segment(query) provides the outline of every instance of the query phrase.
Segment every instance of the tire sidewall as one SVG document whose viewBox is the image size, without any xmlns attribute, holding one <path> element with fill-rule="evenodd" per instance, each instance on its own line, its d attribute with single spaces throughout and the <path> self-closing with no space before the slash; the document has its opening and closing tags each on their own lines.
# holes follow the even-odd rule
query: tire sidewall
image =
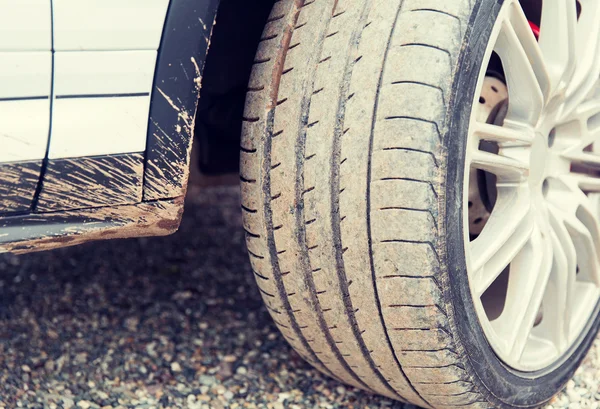
<svg viewBox="0 0 600 409">
<path fill-rule="evenodd" d="M 473 102 L 480 71 L 491 33 L 504 0 L 480 0 L 476 4 L 468 26 L 454 79 L 448 131 L 443 143 L 448 154 L 446 184 L 446 247 L 449 289 L 448 296 L 453 307 L 456 328 L 460 342 L 468 358 L 468 363 L 475 374 L 473 381 L 479 384 L 479 390 L 487 394 L 490 401 L 499 407 L 537 407 L 550 399 L 570 379 L 594 341 L 600 325 L 598 315 L 600 303 L 594 313 L 595 319 L 590 322 L 578 344 L 573 347 L 561 365 L 550 372 L 527 374 L 510 369 L 502 363 L 488 343 L 477 316 L 468 281 L 464 248 L 463 225 L 463 198 L 466 144 Z"/>
</svg>

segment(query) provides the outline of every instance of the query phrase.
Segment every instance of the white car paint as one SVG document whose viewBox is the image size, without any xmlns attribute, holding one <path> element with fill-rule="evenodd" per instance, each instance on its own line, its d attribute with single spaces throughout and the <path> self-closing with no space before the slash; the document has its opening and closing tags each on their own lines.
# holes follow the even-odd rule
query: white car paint
<svg viewBox="0 0 600 409">
<path fill-rule="evenodd" d="M 0 163 L 45 159 L 47 149 L 51 159 L 143 152 L 146 148 L 149 107 L 157 53 L 170 0 L 0 0 Z"/>
<path fill-rule="evenodd" d="M 54 30 L 54 50 L 59 51 L 106 50 L 158 50 L 169 0 L 53 0 Z"/>
<path fill-rule="evenodd" d="M 53 115 L 49 159 L 67 158 L 113 154 L 143 152 L 146 146 L 149 108 L 157 51 L 113 51 L 111 52 L 55 52 L 55 62 Z"/>
<path fill-rule="evenodd" d="M 51 51 L 51 4 L 50 0 L 0 0 L 0 51 Z"/>
<path fill-rule="evenodd" d="M 44 52 L 8 52 L 0 53 L 0 162 L 28 161 L 43 158 L 46 154 L 50 117 L 50 104 L 52 55 L 50 51 Z"/>
</svg>

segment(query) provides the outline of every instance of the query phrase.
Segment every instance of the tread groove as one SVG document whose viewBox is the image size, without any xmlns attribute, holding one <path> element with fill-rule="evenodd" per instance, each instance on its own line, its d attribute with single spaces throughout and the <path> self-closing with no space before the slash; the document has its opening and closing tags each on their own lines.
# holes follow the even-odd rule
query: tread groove
<svg viewBox="0 0 600 409">
<path fill-rule="evenodd" d="M 267 281 L 271 280 L 269 278 L 265 276 L 260 274 L 254 270 L 252 270 L 252 271 L 256 277 L 260 278 L 262 280 Z"/>
<path fill-rule="evenodd" d="M 278 37 L 280 35 L 278 34 L 274 34 L 266 37 L 261 38 L 259 41 L 259 42 L 263 42 L 272 40 Z"/>
<path fill-rule="evenodd" d="M 444 91 L 441 87 L 434 85 L 418 81 L 403 80 L 401 81 L 395 81 L 390 83 L 393 85 L 410 84 L 423 86 L 434 89 L 440 91 L 442 99 L 442 102 L 445 106 L 445 96 Z"/>
<path fill-rule="evenodd" d="M 386 177 L 374 181 L 386 181 L 401 180 L 414 182 L 427 184 L 430 186 L 433 193 L 437 200 L 438 194 L 432 182 L 412 178 L 400 177 Z"/>
<path fill-rule="evenodd" d="M 249 208 L 243 205 L 241 205 L 242 210 L 248 213 L 255 214 L 259 211 L 258 210 Z"/>
<path fill-rule="evenodd" d="M 439 230 L 438 224 L 437 221 L 437 217 L 436 217 L 431 209 L 423 209 L 406 207 L 398 206 L 390 206 L 388 207 L 383 207 L 378 209 L 379 211 L 398 210 L 402 210 L 418 212 L 427 213 L 431 216 L 433 220 L 435 225 L 436 231 Z"/>
<path fill-rule="evenodd" d="M 258 254 L 251 252 L 253 251 L 248 250 L 248 252 L 250 256 L 255 258 L 257 259 L 261 259 L 261 260 L 265 258 L 264 256 L 256 255 Z"/>
<path fill-rule="evenodd" d="M 451 17 L 455 19 L 460 23 L 461 23 L 460 18 L 457 16 L 448 12 L 441 10 L 430 8 L 419 8 L 417 9 L 413 9 L 409 11 L 414 12 L 431 12 L 444 15 Z"/>
<path fill-rule="evenodd" d="M 419 398 L 429 406 L 432 406 L 419 392 L 408 377 L 402 366 L 394 349 L 386 326 L 384 317 L 381 308 L 381 301 L 377 285 L 377 277 L 375 269 L 375 263 L 373 255 L 373 242 L 371 220 L 371 193 L 372 171 L 373 166 L 372 161 L 374 146 L 375 129 L 377 120 L 377 114 L 379 107 L 379 101 L 384 78 L 384 74 L 387 58 L 388 60 L 394 34 L 402 8 L 402 2 L 397 10 L 393 26 L 386 44 L 381 72 L 378 81 L 373 110 L 372 121 L 370 129 L 368 151 L 368 159 L 366 180 L 367 184 L 366 191 L 366 226 L 368 245 L 369 261 L 369 265 L 371 272 L 371 278 L 374 285 L 374 295 L 378 311 L 379 319 L 385 335 L 385 341 L 398 367 L 400 372 L 408 384 Z"/>
<path fill-rule="evenodd" d="M 437 122 L 429 120 L 422 118 L 411 116 L 389 116 L 384 119 L 388 120 L 392 120 L 403 119 L 418 121 L 428 123 L 434 125 L 436 129 L 439 141 L 442 139 L 440 130 L 438 125 Z"/>
<path fill-rule="evenodd" d="M 244 227 L 243 229 L 247 235 L 248 237 L 253 238 L 260 238 L 262 237 L 258 234 L 253 233 L 246 228 Z"/>
<path fill-rule="evenodd" d="M 287 16 L 285 15 L 287 14 L 284 14 L 273 17 L 271 17 L 267 20 L 267 24 L 268 23 L 280 20 Z"/>
<path fill-rule="evenodd" d="M 250 153 L 248 154 L 256 153 L 257 151 L 257 149 L 245 148 L 247 147 L 240 146 L 240 151 L 244 153 Z"/>
<path fill-rule="evenodd" d="M 320 363 L 321 370 L 328 374 L 334 375 L 324 365 L 310 345 L 301 330 L 292 309 L 283 281 L 283 276 L 279 264 L 273 228 L 274 224 L 271 203 L 274 199 L 271 190 L 271 179 L 270 174 L 272 141 L 273 137 L 281 134 L 284 130 L 278 131 L 277 135 L 273 134 L 274 130 L 274 123 L 275 105 L 279 91 L 280 81 L 284 67 L 287 48 L 290 44 L 294 27 L 297 23 L 301 7 L 304 5 L 304 0 L 294 0 L 290 14 L 290 21 L 284 31 L 278 52 L 281 60 L 272 74 L 272 88 L 268 97 L 269 103 L 267 107 L 268 113 L 266 121 L 265 137 L 263 143 L 263 184 L 262 188 L 263 200 L 263 215 L 267 231 L 266 244 L 270 257 L 270 262 L 276 288 L 292 329 L 309 355 L 310 360 Z M 253 255 L 250 249 L 249 254 Z"/>
<path fill-rule="evenodd" d="M 400 45 L 400 47 L 410 47 L 412 46 L 430 48 L 435 49 L 441 51 L 445 53 L 451 58 L 451 54 L 450 51 L 440 47 L 434 45 L 423 43 L 411 42 L 413 43 L 405 43 Z"/>
<path fill-rule="evenodd" d="M 267 292 L 268 291 L 263 290 L 260 286 L 258 287 L 260 292 L 267 296 L 271 298 L 275 298 L 275 295 Z"/>
<path fill-rule="evenodd" d="M 390 151 L 399 150 L 404 151 L 421 153 L 426 154 L 431 156 L 434 162 L 435 166 L 439 168 L 439 165 L 436 157 L 433 152 L 413 148 L 399 147 L 389 147 L 381 149 L 384 151 Z"/>
<path fill-rule="evenodd" d="M 436 248 L 433 242 L 429 241 L 417 241 L 411 240 L 395 239 L 391 239 L 389 240 L 381 240 L 380 243 L 401 243 L 422 244 L 427 244 L 433 251 L 439 264 L 440 258 Z"/>
<path fill-rule="evenodd" d="M 309 80 L 305 87 L 312 92 L 306 92 L 302 98 L 302 111 L 299 121 L 299 130 L 295 144 L 296 159 L 295 192 L 295 202 L 300 204 L 295 214 L 297 238 L 300 248 L 299 257 L 304 270 L 304 278 L 308 292 L 308 296 L 317 316 L 317 324 L 323 333 L 327 344 L 341 366 L 358 384 L 367 389 L 368 385 L 353 371 L 336 344 L 325 320 L 324 313 L 332 309 L 324 309 L 318 297 L 325 292 L 317 292 L 310 259 L 310 251 L 318 246 L 308 247 L 306 232 L 305 205 L 305 194 L 314 190 L 315 186 L 306 188 L 304 181 L 304 169 L 306 161 L 306 142 L 308 130 L 319 122 L 317 121 L 309 124 L 309 115 L 312 97 L 315 93 L 315 74 L 308 76 Z M 324 49 L 324 40 L 332 35 L 325 36 L 333 19 L 330 17 L 326 24 L 327 28 L 323 32 L 319 48 L 314 55 L 320 57 Z M 337 1 L 333 5 L 331 15 L 335 13 Z M 318 63 L 311 68 L 316 72 Z"/>
</svg>

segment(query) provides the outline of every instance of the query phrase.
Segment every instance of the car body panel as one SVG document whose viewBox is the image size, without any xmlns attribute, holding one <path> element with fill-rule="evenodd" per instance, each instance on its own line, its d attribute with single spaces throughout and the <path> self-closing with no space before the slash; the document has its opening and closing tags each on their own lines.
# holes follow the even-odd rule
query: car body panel
<svg viewBox="0 0 600 409">
<path fill-rule="evenodd" d="M 187 184 L 196 110 L 200 93 L 202 73 L 219 0 L 148 0 L 127 2 L 87 0 L 52 0 L 54 48 L 50 48 L 52 81 L 46 94 L 5 96 L 9 98 L 38 97 L 27 101 L 47 102 L 49 119 L 45 139 L 40 136 L 43 148 L 23 160 L 0 159 L 0 251 L 26 252 L 70 245 L 96 239 L 170 234 L 178 228 Z M 75 9 L 86 10 L 87 24 L 62 24 Z M 5 129 L 11 129 L 0 115 L 0 147 L 9 146 Z M 137 15 L 148 20 L 145 24 L 135 21 L 126 26 L 127 15 Z M 3 75 L 0 62 L 0 86 L 15 79 L 10 75 Z M 114 25 L 116 34 L 106 35 L 102 29 Z M 13 49 L 6 52 L 12 55 L 32 52 Z M 22 109 L 16 113 L 26 118 L 28 110 Z M 43 42 L 38 40 L 32 44 L 41 47 Z M 9 0 L 0 0 L 1 9 Z M 68 31 L 76 38 L 69 42 Z M 47 3 L 37 0 L 27 0 L 32 3 Z"/>
</svg>

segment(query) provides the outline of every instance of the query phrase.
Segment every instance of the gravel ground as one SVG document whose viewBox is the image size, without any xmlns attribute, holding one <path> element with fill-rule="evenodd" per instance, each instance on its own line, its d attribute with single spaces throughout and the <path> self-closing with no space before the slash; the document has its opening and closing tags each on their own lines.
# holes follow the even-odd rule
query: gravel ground
<svg viewBox="0 0 600 409">
<path fill-rule="evenodd" d="M 87 244 L 79 247 L 23 256 L 0 255 L 0 408 L 179 408 L 202 409 L 239 408 L 384 408 L 415 409 L 410 405 L 404 405 L 370 395 L 327 378 L 307 365 L 287 345 L 275 328 L 262 304 L 246 259 L 236 188 L 211 188 L 188 204 L 181 231 L 168 238 L 135 239 Z M 598 408 L 600 377 L 600 344 L 597 344 L 576 377 L 548 408 Z"/>
</svg>

